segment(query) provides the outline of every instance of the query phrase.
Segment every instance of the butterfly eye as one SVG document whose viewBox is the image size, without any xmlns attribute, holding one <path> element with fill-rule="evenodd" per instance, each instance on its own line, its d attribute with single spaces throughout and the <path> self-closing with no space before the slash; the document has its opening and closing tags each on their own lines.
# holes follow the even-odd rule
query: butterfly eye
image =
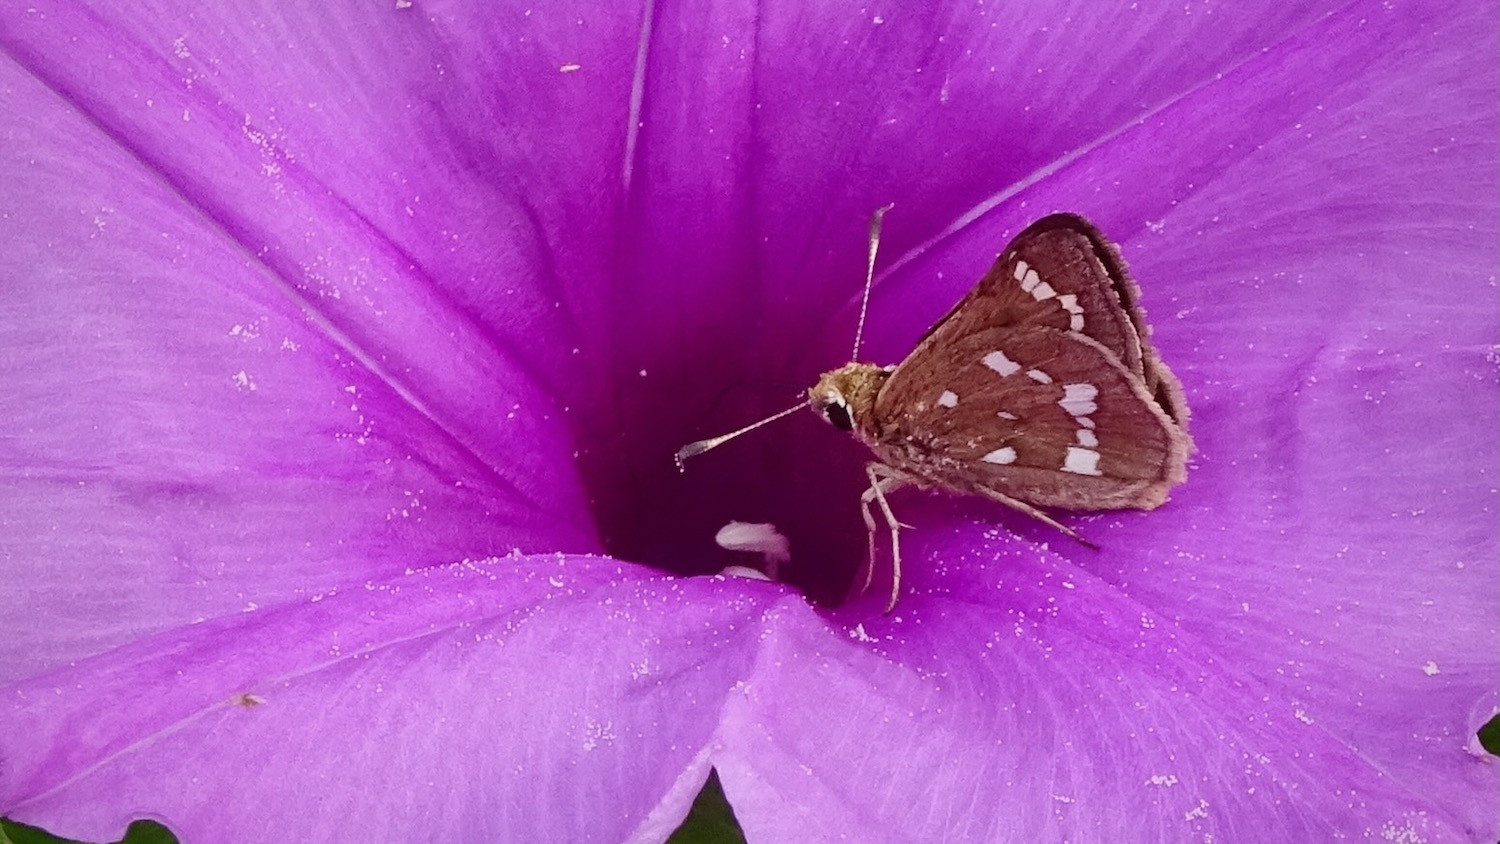
<svg viewBox="0 0 1500 844">
<path fill-rule="evenodd" d="M 847 407 L 841 399 L 834 398 L 827 401 L 823 406 L 823 410 L 829 422 L 842 431 L 849 432 L 853 431 L 853 421 Z"/>
</svg>

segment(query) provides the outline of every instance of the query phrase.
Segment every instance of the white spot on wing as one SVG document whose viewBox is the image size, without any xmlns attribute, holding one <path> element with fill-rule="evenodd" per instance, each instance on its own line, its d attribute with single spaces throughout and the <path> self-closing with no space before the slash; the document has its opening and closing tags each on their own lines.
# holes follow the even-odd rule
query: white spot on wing
<svg viewBox="0 0 1500 844">
<path fill-rule="evenodd" d="M 1064 396 L 1058 403 L 1062 408 L 1075 417 L 1086 416 L 1095 412 L 1098 408 L 1094 400 L 1098 395 L 1098 388 L 1091 384 L 1084 383 L 1080 384 L 1064 384 Z"/>
<path fill-rule="evenodd" d="M 938 398 L 937 403 L 942 406 L 948 408 L 956 407 L 958 403 L 958 395 L 951 391 L 945 390 Z"/>
<path fill-rule="evenodd" d="M 1038 383 L 1047 384 L 1052 383 L 1053 379 L 1046 373 L 1037 369 L 1031 369 L 1026 372 L 1027 376 Z"/>
<path fill-rule="evenodd" d="M 1055 290 L 1046 282 L 1042 282 L 1030 291 L 1037 301 L 1043 301 L 1057 295 Z"/>
<path fill-rule="evenodd" d="M 990 452 L 983 456 L 982 461 L 1002 465 L 1013 463 L 1017 459 L 1017 454 L 1014 448 L 1007 446 Z"/>
<path fill-rule="evenodd" d="M 1073 294 L 1058 295 L 1059 302 L 1070 315 L 1070 330 L 1075 331 L 1082 331 L 1085 323 L 1082 308 L 1077 303 L 1077 296 Z"/>
<path fill-rule="evenodd" d="M 1060 468 L 1065 471 L 1077 474 L 1098 476 L 1103 474 L 1097 468 L 1100 456 L 1098 452 L 1087 448 L 1073 447 L 1068 447 L 1064 465 Z"/>
<path fill-rule="evenodd" d="M 1014 269 L 1013 276 L 1014 279 L 1019 282 L 1023 281 L 1029 265 L 1024 261 L 1018 261 Z"/>
<path fill-rule="evenodd" d="M 1018 419 L 1017 415 L 1004 411 L 999 411 L 996 415 L 1000 418 L 1013 421 Z"/>
<path fill-rule="evenodd" d="M 1087 428 L 1079 428 L 1076 432 L 1078 444 L 1088 448 L 1094 448 L 1098 446 L 1098 441 L 1097 437 L 1093 431 Z"/>
<path fill-rule="evenodd" d="M 1032 292 L 1038 285 L 1042 283 L 1039 276 L 1035 270 L 1033 269 L 1027 271 L 1025 278 L 1021 282 L 1022 289 L 1027 292 Z"/>
<path fill-rule="evenodd" d="M 1011 360 L 1002 352 L 997 350 L 989 353 L 982 359 L 983 364 L 1004 377 L 1013 374 L 1021 369 L 1020 365 Z"/>
</svg>

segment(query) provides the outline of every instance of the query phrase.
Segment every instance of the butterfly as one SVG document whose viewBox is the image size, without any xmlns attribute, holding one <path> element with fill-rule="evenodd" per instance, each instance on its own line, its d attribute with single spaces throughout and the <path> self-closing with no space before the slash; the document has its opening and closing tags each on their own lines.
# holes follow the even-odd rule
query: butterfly
<svg viewBox="0 0 1500 844">
<path fill-rule="evenodd" d="M 870 485 L 860 501 L 871 544 L 865 586 L 872 577 L 877 526 L 872 508 L 880 510 L 890 531 L 894 576 L 887 612 L 894 608 L 900 591 L 900 527 L 885 496 L 903 486 L 938 488 L 995 500 L 1091 545 L 1039 508 L 1079 510 L 1154 509 L 1165 502 L 1171 489 L 1185 480 L 1187 459 L 1194 446 L 1187 430 L 1189 413 L 1181 384 L 1152 347 L 1138 289 L 1115 246 L 1081 215 L 1055 214 L 1036 221 L 1014 238 L 972 290 L 926 332 L 906 359 L 892 367 L 854 361 L 822 375 L 807 393 L 806 405 L 868 447 L 876 459 L 865 466 Z M 889 205 L 872 217 L 865 292 L 855 346 L 857 355 L 872 282 L 881 220 Z M 735 432 L 685 446 L 676 456 L 681 461 L 805 406 L 801 404 Z"/>
</svg>

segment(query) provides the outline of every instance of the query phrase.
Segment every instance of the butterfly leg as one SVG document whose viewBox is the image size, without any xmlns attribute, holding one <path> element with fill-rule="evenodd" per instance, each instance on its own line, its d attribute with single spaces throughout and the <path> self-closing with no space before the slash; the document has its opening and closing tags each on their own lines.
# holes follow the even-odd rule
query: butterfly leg
<svg viewBox="0 0 1500 844">
<path fill-rule="evenodd" d="M 903 484 L 894 478 L 885 476 L 877 477 L 881 470 L 888 469 L 882 464 L 872 464 L 866 469 L 871 479 L 871 487 L 861 495 L 861 514 L 867 527 L 868 551 L 864 568 L 864 577 L 860 592 L 868 591 L 873 579 L 877 526 L 870 506 L 877 496 L 877 487 L 881 496 L 886 492 L 892 491 Z"/>
<path fill-rule="evenodd" d="M 978 491 L 984 495 L 1054 528 L 1093 550 L 1098 550 L 1098 546 L 1086 539 L 1070 528 L 1058 522 L 1036 507 L 1008 496 L 993 489 L 979 486 Z"/>
<path fill-rule="evenodd" d="M 873 576 L 876 526 L 870 507 L 872 501 L 879 505 L 890 531 L 892 546 L 893 576 L 892 593 L 885 612 L 893 610 L 899 596 L 900 572 L 899 529 L 904 526 L 896 519 L 885 497 L 886 493 L 915 482 L 913 478 L 888 466 L 878 463 L 871 463 L 866 466 L 871 487 L 861 496 L 861 508 L 868 531 L 869 543 L 869 555 L 866 565 L 866 575 L 863 589 L 868 589 Z"/>
</svg>

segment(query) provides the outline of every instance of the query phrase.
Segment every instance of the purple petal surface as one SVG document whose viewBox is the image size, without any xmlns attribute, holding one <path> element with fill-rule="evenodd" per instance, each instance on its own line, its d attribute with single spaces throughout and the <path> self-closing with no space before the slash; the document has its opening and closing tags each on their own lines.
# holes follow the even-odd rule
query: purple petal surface
<svg viewBox="0 0 1500 844">
<path fill-rule="evenodd" d="M 865 9 L 818 6 L 483 9 L 433 3 L 324 19 L 317 10 L 139 10 L 122 17 L 50 3 L 0 19 L 5 68 L 2 348 L 0 429 L 7 614 L 37 620 L 0 648 L 0 811 L 76 836 L 111 837 L 135 814 L 157 815 L 188 839 L 220 840 L 270 828 L 333 841 L 444 831 L 449 839 L 661 840 L 713 764 L 751 840 L 1160 840 L 1495 839 L 1497 766 L 1471 749 L 1473 731 L 1496 709 L 1496 195 L 1495 10 L 1475 4 L 1351 4 L 1335 12 L 1281 5 L 1091 11 L 1087 17 L 1045 4 Z M 868 210 L 893 199 L 865 354 L 891 362 L 980 275 L 1006 237 L 1051 209 L 1084 211 L 1120 242 L 1144 288 L 1162 352 L 1188 386 L 1200 452 L 1189 482 L 1160 513 L 1068 517 L 1105 549 L 1095 554 L 982 504 L 903 494 L 907 593 L 891 618 L 874 596 L 818 612 L 777 585 L 672 577 L 602 558 L 543 556 L 443 565 L 512 550 L 601 550 L 689 574 L 735 562 L 711 543 L 726 520 L 774 521 L 793 541 L 792 583 L 825 602 L 840 599 L 863 553 L 857 450 L 801 417 L 674 472 L 665 456 L 682 443 L 776 410 L 848 351 Z"/>
<path fill-rule="evenodd" d="M 466 51 L 390 8 L 361 21 L 265 14 L 225 30 L 185 21 L 170 9 L 106 20 L 84 6 L 45 3 L 5 20 L 6 203 L 4 343 L 7 399 L 0 411 L 6 461 L 6 563 L 25 572 L 26 588 L 5 592 L 5 612 L 41 617 L 0 651 L 0 676 L 14 677 L 181 624 L 403 569 L 522 548 L 590 551 L 599 547 L 572 459 L 575 447 L 565 417 L 573 371 L 538 356 L 573 361 L 560 278 L 589 272 L 546 258 L 581 198 L 550 202 L 542 169 L 575 173 L 575 157 L 613 170 L 583 139 L 562 148 L 547 139 L 570 128 L 534 123 L 524 127 L 559 160 L 526 153 L 526 172 L 505 161 L 524 154 L 513 137 L 489 154 L 457 131 L 426 137 L 471 109 L 461 81 L 439 87 L 447 50 Z M 565 117 L 581 83 L 551 69 L 523 111 Z M 515 21 L 485 18 L 445 22 L 478 44 Z M 525 65 L 551 60 L 523 49 L 492 54 Z M 422 62 L 371 63 L 371 51 L 390 57 L 415 52 Z M 550 26 L 568 35 L 577 27 L 567 18 Z M 525 19 L 539 33 L 549 29 L 538 14 Z"/>
<path fill-rule="evenodd" d="M 235 841 L 295 832 L 299 840 L 359 841 L 440 838 L 465 841 L 533 840 L 662 840 L 683 816 L 703 779 L 726 690 L 723 677 L 752 676 L 766 614 L 778 607 L 776 592 L 733 578 L 667 579 L 608 559 L 552 556 L 482 560 L 420 570 L 311 597 L 297 604 L 217 619 L 137 642 L 65 670 L 13 685 L 4 692 L 6 777 L 0 783 L 0 801 L 15 817 L 62 826 L 72 836 L 108 841 L 121 830 L 122 810 L 150 813 L 186 840 Z M 818 623 L 806 603 L 785 598 L 786 613 Z M 567 657 L 586 646 L 584 661 Z"/>
</svg>

